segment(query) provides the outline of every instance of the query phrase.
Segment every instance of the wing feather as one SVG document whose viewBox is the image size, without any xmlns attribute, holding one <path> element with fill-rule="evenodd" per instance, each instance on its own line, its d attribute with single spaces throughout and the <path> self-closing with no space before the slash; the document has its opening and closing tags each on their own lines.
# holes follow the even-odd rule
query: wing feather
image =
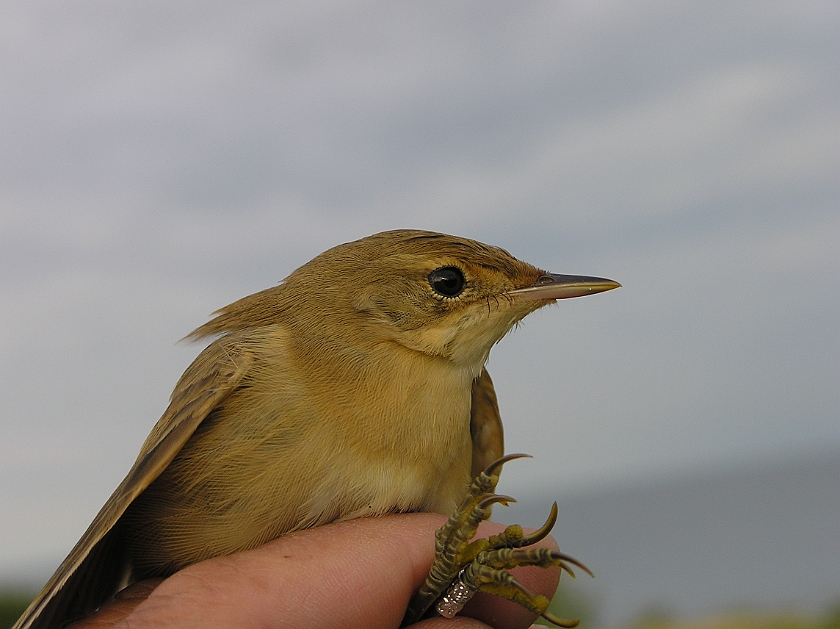
<svg viewBox="0 0 840 629">
<path fill-rule="evenodd" d="M 470 428 L 472 443 L 472 463 L 471 470 L 472 478 L 477 477 L 479 473 L 504 455 L 503 430 L 497 399 L 492 381 L 486 369 L 482 369 L 481 373 L 474 381 L 472 387 L 471 419 Z"/>
<path fill-rule="evenodd" d="M 252 364 L 251 354 L 229 336 L 217 340 L 204 350 L 182 376 L 172 395 L 170 404 L 143 445 L 136 461 L 127 475 L 104 505 L 80 540 L 12 629 L 36 629 L 63 626 L 67 621 L 89 614 L 124 585 L 131 568 L 123 553 L 118 521 L 127 508 L 170 463 L 203 420 L 237 387 Z"/>
</svg>

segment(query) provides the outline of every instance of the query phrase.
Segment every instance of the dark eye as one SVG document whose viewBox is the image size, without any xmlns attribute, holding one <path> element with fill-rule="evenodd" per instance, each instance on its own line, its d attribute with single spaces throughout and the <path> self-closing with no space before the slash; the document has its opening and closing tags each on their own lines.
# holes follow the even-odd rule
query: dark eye
<svg viewBox="0 0 840 629">
<path fill-rule="evenodd" d="M 456 267 L 449 266 L 442 267 L 431 272 L 428 277 L 429 284 L 435 292 L 445 297 L 454 297 L 458 295 L 463 291 L 466 282 L 462 271 Z"/>
</svg>

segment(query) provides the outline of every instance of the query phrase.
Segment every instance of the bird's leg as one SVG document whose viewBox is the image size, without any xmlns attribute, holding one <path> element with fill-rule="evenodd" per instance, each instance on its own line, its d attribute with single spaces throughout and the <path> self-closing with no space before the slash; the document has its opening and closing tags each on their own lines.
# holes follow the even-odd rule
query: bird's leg
<svg viewBox="0 0 840 629">
<path fill-rule="evenodd" d="M 511 497 L 494 494 L 501 468 L 505 462 L 527 455 L 515 454 L 503 457 L 492 464 L 474 480 L 464 501 L 447 523 L 436 532 L 436 555 L 428 576 L 409 606 L 402 623 L 403 627 L 413 624 L 422 618 L 434 603 L 437 614 L 453 617 L 475 592 L 484 592 L 513 601 L 561 627 L 575 627 L 578 621 L 564 620 L 548 612 L 549 598 L 530 592 L 507 571 L 518 566 L 559 567 L 574 578 L 571 566 L 576 566 L 591 575 L 590 571 L 575 559 L 557 551 L 541 548 L 527 548 L 546 537 L 556 522 L 557 506 L 555 502 L 545 525 L 527 536 L 519 525 L 508 526 L 502 533 L 483 539 L 472 540 L 480 522 L 489 518 L 492 504 L 514 502 Z"/>
</svg>

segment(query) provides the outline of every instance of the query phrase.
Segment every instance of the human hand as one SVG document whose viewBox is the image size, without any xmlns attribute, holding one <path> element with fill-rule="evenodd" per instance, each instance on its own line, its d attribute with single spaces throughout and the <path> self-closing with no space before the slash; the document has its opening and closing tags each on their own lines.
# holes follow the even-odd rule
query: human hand
<svg viewBox="0 0 840 629">
<path fill-rule="evenodd" d="M 312 627 L 355 629 L 397 629 L 411 597 L 426 576 L 434 556 L 434 531 L 445 522 L 445 517 L 437 514 L 397 514 L 342 522 L 288 534 L 255 549 L 195 564 L 164 580 L 149 580 L 136 584 L 113 599 L 91 617 L 72 625 L 71 629 L 92 629 L 164 627 L 175 629 L 191 628 Z M 535 616 L 512 602 L 479 593 L 455 619 L 431 618 L 414 625 L 420 628 L 525 628 L 533 622 Z M 513 572 L 527 588 L 550 597 L 559 579 L 559 569 L 519 568 Z M 479 537 L 499 533 L 505 526 L 487 521 L 479 526 Z M 549 537 L 538 545 L 557 548 Z"/>
</svg>

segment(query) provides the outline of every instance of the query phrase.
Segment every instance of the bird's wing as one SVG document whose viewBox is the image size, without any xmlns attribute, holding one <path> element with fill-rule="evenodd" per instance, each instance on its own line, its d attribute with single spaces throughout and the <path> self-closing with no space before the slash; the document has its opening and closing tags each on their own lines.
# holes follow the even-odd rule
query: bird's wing
<svg viewBox="0 0 840 629">
<path fill-rule="evenodd" d="M 496 396 L 492 381 L 486 369 L 482 369 L 481 373 L 474 381 L 472 387 L 471 417 L 470 428 L 472 443 L 472 466 L 471 471 L 472 479 L 476 477 L 492 463 L 504 455 L 503 429 Z"/>
<path fill-rule="evenodd" d="M 129 567 L 121 556 L 121 542 L 116 524 L 127 508 L 169 464 L 207 415 L 236 388 L 251 365 L 251 353 L 228 337 L 217 340 L 204 350 L 183 375 L 172 395 L 170 404 L 143 445 L 134 465 L 97 515 L 78 543 L 12 629 L 34 629 L 62 626 L 66 621 L 91 612 L 114 593 L 113 588 L 126 578 Z"/>
</svg>

